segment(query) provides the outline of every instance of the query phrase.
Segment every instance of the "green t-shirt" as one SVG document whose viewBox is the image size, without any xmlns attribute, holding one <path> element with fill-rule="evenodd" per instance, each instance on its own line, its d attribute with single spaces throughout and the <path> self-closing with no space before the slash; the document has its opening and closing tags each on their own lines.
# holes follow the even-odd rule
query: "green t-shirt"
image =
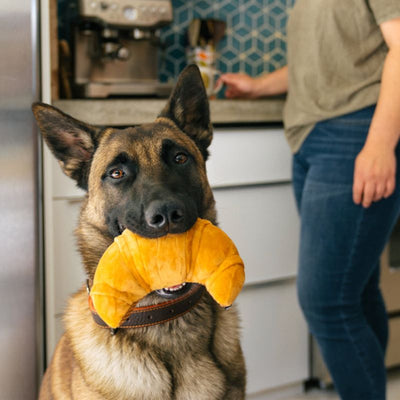
<svg viewBox="0 0 400 400">
<path fill-rule="evenodd" d="M 379 27 L 380 23 L 400 16 L 400 0 L 297 0 L 294 7 L 290 12 L 287 30 L 288 42 L 289 89 L 284 114 L 285 133 L 292 151 L 296 153 L 316 122 L 358 110 L 377 102 L 383 65 L 388 50 Z"/>
</svg>

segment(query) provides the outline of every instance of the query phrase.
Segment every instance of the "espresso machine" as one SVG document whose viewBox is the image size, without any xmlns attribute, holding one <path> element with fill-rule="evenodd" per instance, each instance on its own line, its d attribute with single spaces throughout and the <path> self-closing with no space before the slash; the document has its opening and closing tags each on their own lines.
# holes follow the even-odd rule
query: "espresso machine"
<svg viewBox="0 0 400 400">
<path fill-rule="evenodd" d="M 93 98 L 103 98 L 113 96 L 137 96 L 141 95 L 166 96 L 170 93 L 172 85 L 168 83 L 161 83 L 158 78 L 159 53 L 162 46 L 159 37 L 159 28 L 172 22 L 173 17 L 171 0 L 79 0 L 78 7 L 79 15 L 73 29 L 74 33 L 73 54 L 73 86 L 76 97 Z"/>
</svg>

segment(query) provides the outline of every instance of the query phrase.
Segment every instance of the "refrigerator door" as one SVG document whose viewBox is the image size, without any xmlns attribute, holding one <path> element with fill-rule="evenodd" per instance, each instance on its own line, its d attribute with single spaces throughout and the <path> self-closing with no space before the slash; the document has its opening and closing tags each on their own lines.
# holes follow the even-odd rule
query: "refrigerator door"
<svg viewBox="0 0 400 400">
<path fill-rule="evenodd" d="M 36 65 L 38 56 L 36 45 L 37 33 L 37 9 L 36 0 L 20 0 L 16 1 L 0 0 L 0 39 L 1 43 L 0 82 L 0 360 L 0 398 L 9 400 L 32 399 L 37 398 L 37 384 L 40 373 L 42 356 L 41 312 L 38 307 L 40 300 L 39 250 L 40 246 L 38 223 L 38 138 L 31 111 L 31 104 L 37 97 L 38 82 Z"/>
</svg>

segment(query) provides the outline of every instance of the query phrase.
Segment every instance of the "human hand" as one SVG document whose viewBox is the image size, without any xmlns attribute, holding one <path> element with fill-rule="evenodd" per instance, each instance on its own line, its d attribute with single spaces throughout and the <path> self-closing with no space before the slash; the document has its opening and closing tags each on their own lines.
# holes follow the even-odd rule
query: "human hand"
<svg viewBox="0 0 400 400">
<path fill-rule="evenodd" d="M 353 201 L 357 204 L 362 204 L 363 207 L 369 207 L 372 203 L 388 197 L 392 194 L 395 188 L 396 162 L 396 158 L 394 148 L 383 143 L 371 145 L 366 143 L 356 159 L 355 164 L 353 186 Z"/>
<path fill-rule="evenodd" d="M 253 98 L 257 97 L 255 90 L 256 86 L 255 79 L 246 74 L 242 73 L 227 73 L 222 75 L 217 82 L 216 85 L 217 86 L 222 83 L 226 85 L 225 97 L 229 98 Z"/>
</svg>

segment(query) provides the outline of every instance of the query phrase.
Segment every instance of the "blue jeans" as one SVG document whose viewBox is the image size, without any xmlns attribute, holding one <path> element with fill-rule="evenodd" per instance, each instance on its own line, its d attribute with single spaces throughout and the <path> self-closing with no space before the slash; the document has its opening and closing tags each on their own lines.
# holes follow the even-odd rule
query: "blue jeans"
<svg viewBox="0 0 400 400">
<path fill-rule="evenodd" d="M 295 195 L 301 219 L 298 285 L 299 301 L 311 332 L 315 338 L 334 381 L 335 386 L 343 400 L 385 400 L 386 378 L 384 358 L 388 335 L 387 315 L 379 286 L 379 258 L 400 213 L 400 184 L 396 185 L 395 193 L 387 199 L 374 203 L 367 209 L 353 203 L 352 192 L 354 162 L 365 141 L 375 107 L 369 107 L 350 114 L 318 123 L 293 158 L 293 181 Z M 400 182 L 399 170 L 395 182 Z M 397 159 L 400 152 L 398 146 Z"/>
</svg>

